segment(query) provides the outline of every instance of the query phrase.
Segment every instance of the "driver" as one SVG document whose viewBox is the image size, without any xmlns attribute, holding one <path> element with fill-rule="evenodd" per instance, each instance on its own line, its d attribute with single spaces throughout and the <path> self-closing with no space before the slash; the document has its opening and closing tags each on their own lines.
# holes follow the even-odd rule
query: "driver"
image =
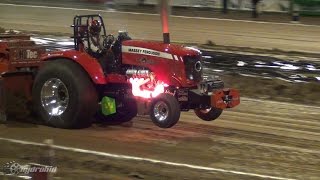
<svg viewBox="0 0 320 180">
<path fill-rule="evenodd" d="M 84 46 L 87 52 L 98 60 L 105 74 L 107 73 L 107 67 L 111 66 L 114 62 L 115 60 L 114 55 L 112 50 L 112 46 L 113 42 L 114 42 L 114 37 L 110 35 L 106 37 L 101 34 L 101 32 L 102 26 L 100 21 L 96 20 L 92 20 L 92 22 L 90 23 L 88 28 L 89 32 L 89 36 L 87 41 L 84 41 Z M 109 37 L 113 37 L 113 38 L 111 38 Z M 106 64 L 108 63 L 109 65 Z"/>
<path fill-rule="evenodd" d="M 97 20 L 93 20 L 90 24 L 89 27 L 89 31 L 90 37 L 89 35 L 88 41 L 85 41 L 84 45 L 87 51 L 92 51 L 90 52 L 95 53 L 99 54 L 102 53 L 105 49 L 103 45 L 104 37 L 100 35 L 101 31 L 101 22 Z M 89 46 L 90 44 L 90 48 Z"/>
</svg>

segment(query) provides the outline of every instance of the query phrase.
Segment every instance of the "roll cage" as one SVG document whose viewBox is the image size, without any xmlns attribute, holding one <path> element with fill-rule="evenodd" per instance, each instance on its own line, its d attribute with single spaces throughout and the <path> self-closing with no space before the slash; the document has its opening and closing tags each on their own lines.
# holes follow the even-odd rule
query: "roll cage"
<svg viewBox="0 0 320 180">
<path fill-rule="evenodd" d="M 81 45 L 83 45 L 83 41 L 87 41 L 88 45 L 88 51 L 91 51 L 91 47 L 89 39 L 90 37 L 89 28 L 88 28 L 91 21 L 96 20 L 100 21 L 102 30 L 102 32 L 101 30 L 102 36 L 106 37 L 106 31 L 103 19 L 101 16 L 102 15 L 78 15 L 74 17 L 73 24 L 71 27 L 73 27 L 73 37 L 72 37 L 74 40 L 74 49 L 78 51 L 81 51 L 82 49 Z"/>
</svg>

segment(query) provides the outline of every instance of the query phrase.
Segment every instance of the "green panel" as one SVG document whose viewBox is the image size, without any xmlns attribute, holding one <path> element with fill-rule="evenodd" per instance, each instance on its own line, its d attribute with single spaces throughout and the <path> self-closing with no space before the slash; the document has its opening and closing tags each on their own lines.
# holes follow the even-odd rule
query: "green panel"
<svg viewBox="0 0 320 180">
<path fill-rule="evenodd" d="M 116 112 L 116 102 L 114 98 L 111 98 L 106 96 L 104 97 L 103 98 L 101 102 L 102 113 L 107 116 L 108 115 L 115 114 Z"/>
<path fill-rule="evenodd" d="M 319 6 L 320 4 L 320 0 L 294 0 L 294 2 L 300 5 L 305 6 Z"/>
<path fill-rule="evenodd" d="M 300 11 L 299 9 L 300 15 L 307 16 L 320 16 L 320 0 L 292 0 L 292 2 L 299 5 L 300 7 Z"/>
<path fill-rule="evenodd" d="M 304 11 L 306 10 L 300 12 L 300 14 L 304 16 L 318 16 L 316 17 L 320 16 L 320 11 Z"/>
</svg>

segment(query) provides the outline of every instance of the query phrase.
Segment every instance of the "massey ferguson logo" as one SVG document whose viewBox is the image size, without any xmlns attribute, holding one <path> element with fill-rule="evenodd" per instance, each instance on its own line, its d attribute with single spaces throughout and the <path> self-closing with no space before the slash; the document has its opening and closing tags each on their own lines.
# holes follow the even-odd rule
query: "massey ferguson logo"
<svg viewBox="0 0 320 180">
<path fill-rule="evenodd" d="M 21 60 L 22 59 L 37 59 L 38 57 L 38 53 L 37 51 L 27 50 L 21 50 L 19 54 Z"/>
</svg>

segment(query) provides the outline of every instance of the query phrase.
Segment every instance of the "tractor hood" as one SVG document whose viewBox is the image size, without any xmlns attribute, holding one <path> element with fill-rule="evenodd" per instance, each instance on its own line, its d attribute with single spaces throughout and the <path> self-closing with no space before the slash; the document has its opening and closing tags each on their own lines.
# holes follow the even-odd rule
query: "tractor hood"
<svg viewBox="0 0 320 180">
<path fill-rule="evenodd" d="M 197 49 L 180 45 L 170 44 L 164 44 L 163 42 L 157 41 L 134 40 L 133 40 L 128 40 L 123 42 L 122 46 L 124 46 L 121 48 L 133 51 L 138 51 L 135 53 L 139 53 L 143 54 L 148 55 L 148 53 L 152 53 L 149 55 L 155 55 L 156 52 L 162 52 L 166 54 L 164 55 L 171 55 L 174 57 L 193 56 L 197 56 L 201 55 L 201 52 Z M 147 51 L 149 50 L 153 50 L 154 51 L 149 52 Z"/>
<path fill-rule="evenodd" d="M 196 86 L 199 81 L 201 81 L 202 77 L 201 52 L 195 48 L 191 48 L 179 45 L 169 44 L 165 44 L 161 42 L 152 41 L 132 40 L 127 40 L 122 43 L 122 63 L 126 65 L 130 65 L 132 67 L 139 68 L 148 69 L 155 73 L 158 79 L 170 85 L 178 87 L 191 87 Z"/>
</svg>

